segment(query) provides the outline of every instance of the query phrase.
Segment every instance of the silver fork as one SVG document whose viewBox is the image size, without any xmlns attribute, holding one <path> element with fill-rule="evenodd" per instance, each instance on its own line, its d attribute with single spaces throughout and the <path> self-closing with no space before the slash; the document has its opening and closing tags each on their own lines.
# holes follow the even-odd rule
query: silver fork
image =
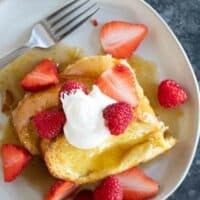
<svg viewBox="0 0 200 200">
<path fill-rule="evenodd" d="M 96 0 L 67 0 L 67 3 L 62 7 L 51 14 L 37 23 L 33 28 L 30 38 L 27 43 L 16 49 L 4 57 L 0 59 L 0 68 L 6 65 L 28 50 L 35 47 L 46 48 L 51 47 L 61 40 L 67 35 L 82 24 L 95 13 L 97 12 L 99 8 Z"/>
</svg>

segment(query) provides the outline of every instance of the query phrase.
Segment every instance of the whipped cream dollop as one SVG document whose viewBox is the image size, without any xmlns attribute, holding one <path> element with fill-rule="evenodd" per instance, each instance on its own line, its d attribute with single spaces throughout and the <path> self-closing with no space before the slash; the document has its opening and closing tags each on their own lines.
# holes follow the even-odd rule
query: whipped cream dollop
<svg viewBox="0 0 200 200">
<path fill-rule="evenodd" d="M 82 90 L 78 90 L 69 94 L 63 94 L 61 98 L 63 109 L 67 119 L 67 121 L 64 126 L 64 133 L 65 137 L 70 144 L 78 148 L 84 149 L 88 149 L 93 148 L 97 146 L 103 142 L 106 138 L 110 136 L 110 133 L 108 129 L 105 125 L 103 114 L 103 109 L 109 105 L 116 102 L 116 101 L 109 97 L 103 94 L 98 87 L 94 85 L 92 90 L 87 96 Z"/>
</svg>

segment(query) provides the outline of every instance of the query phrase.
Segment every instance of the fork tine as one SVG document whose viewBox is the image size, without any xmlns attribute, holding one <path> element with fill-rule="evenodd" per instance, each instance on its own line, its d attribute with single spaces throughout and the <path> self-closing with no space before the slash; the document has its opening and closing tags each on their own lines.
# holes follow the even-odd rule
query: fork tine
<svg viewBox="0 0 200 200">
<path fill-rule="evenodd" d="M 51 14 L 45 18 L 47 21 L 50 20 L 56 16 L 65 9 L 69 7 L 70 6 L 71 6 L 75 3 L 79 1 L 77 0 L 67 0 L 69 1 L 65 4 L 66 5 L 62 7 Z"/>
<path fill-rule="evenodd" d="M 96 2 L 92 1 L 88 0 L 90 1 L 87 0 L 87 3 L 81 6 L 77 9 L 72 12 L 69 12 L 71 13 L 65 15 L 65 17 L 64 17 L 57 23 L 53 26 L 51 27 L 51 31 L 56 34 L 58 32 L 64 28 L 62 27 L 64 27 L 69 24 L 75 19 L 77 18 L 89 9 L 96 5 Z"/>
<path fill-rule="evenodd" d="M 48 22 L 51 26 L 52 27 L 57 24 L 57 23 L 63 19 L 67 16 L 74 12 L 75 11 L 80 8 L 89 1 L 91 0 L 78 0 L 75 2 L 72 3 L 74 4 L 71 4 L 60 11 L 60 13 L 58 13 L 49 20 L 47 19 Z"/>
<path fill-rule="evenodd" d="M 96 13 L 99 9 L 98 5 L 96 4 L 95 3 L 92 7 L 88 8 L 85 12 L 81 14 L 77 17 L 73 19 L 70 23 L 64 26 L 63 27 L 63 28 L 58 31 L 55 35 L 58 40 L 60 40 L 66 36 L 68 34 L 85 22 L 89 18 Z"/>
</svg>

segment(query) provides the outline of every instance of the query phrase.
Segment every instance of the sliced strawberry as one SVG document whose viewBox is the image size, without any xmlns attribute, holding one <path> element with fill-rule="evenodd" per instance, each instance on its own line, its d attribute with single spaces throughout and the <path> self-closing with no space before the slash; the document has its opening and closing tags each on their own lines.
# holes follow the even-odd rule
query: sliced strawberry
<svg viewBox="0 0 200 200">
<path fill-rule="evenodd" d="M 111 68 L 110 68 L 103 73 L 101 75 L 97 80 L 96 83 L 102 92 L 108 96 L 118 101 L 123 101 L 129 103 L 132 107 L 136 107 L 137 106 L 139 102 L 135 86 L 135 79 L 133 74 L 130 70 L 129 68 L 124 65 L 117 65 Z"/>
<path fill-rule="evenodd" d="M 34 124 L 38 134 L 41 138 L 49 139 L 53 139 L 55 137 L 61 132 L 63 127 L 66 120 L 64 112 L 60 111 L 50 110 L 48 111 L 43 111 L 36 114 L 33 119 Z"/>
<path fill-rule="evenodd" d="M 159 189 L 159 185 L 152 179 L 144 174 L 138 167 L 134 167 L 134 168 L 128 170 L 124 172 L 117 175 L 116 175 L 123 189 L 123 200 L 146 200 L 150 198 L 155 196 L 158 193 Z"/>
<path fill-rule="evenodd" d="M 55 85 L 59 82 L 58 78 L 57 69 L 57 65 L 52 60 L 44 59 L 28 74 L 22 79 L 21 84 L 22 88 L 25 90 L 33 92 L 42 90 L 54 85 Z"/>
<path fill-rule="evenodd" d="M 27 165 L 32 158 L 31 154 L 25 149 L 16 145 L 12 144 L 3 144 L 1 149 L 2 155 L 3 169 L 4 177 L 4 181 L 6 182 L 10 182 L 14 180 L 22 171 Z"/>
<path fill-rule="evenodd" d="M 70 181 L 66 181 L 58 180 L 58 181 L 54 183 L 51 187 L 49 191 L 45 197 L 44 200 L 64 200 L 62 199 L 68 197 L 74 192 L 75 192 L 78 187 L 79 186 L 74 183 Z"/>
<path fill-rule="evenodd" d="M 141 24 L 135 24 L 119 21 L 112 21 L 103 25 L 101 29 L 100 36 L 101 43 L 105 53 L 111 54 L 113 57 L 120 58 L 129 58 L 132 54 L 132 53 L 138 46 L 145 37 L 148 31 L 147 27 L 145 25 Z"/>
</svg>

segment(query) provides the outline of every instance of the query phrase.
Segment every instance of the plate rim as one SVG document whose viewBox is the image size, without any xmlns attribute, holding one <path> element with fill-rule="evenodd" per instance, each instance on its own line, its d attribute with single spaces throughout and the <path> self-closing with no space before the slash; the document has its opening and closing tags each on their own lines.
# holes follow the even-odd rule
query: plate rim
<svg viewBox="0 0 200 200">
<path fill-rule="evenodd" d="M 197 95 L 197 109 L 198 109 L 196 129 L 196 136 L 194 146 L 192 150 L 192 153 L 186 166 L 181 178 L 178 181 L 174 187 L 168 193 L 164 195 L 164 199 L 166 199 L 172 195 L 180 186 L 186 177 L 191 167 L 195 157 L 198 145 L 200 138 L 200 93 L 199 86 L 196 75 L 193 68 L 189 58 L 187 55 L 185 50 L 177 37 L 173 31 L 162 17 L 149 3 L 144 0 L 139 0 L 143 5 L 144 6 L 154 14 L 157 18 L 165 27 L 168 32 L 173 38 L 186 61 L 189 69 L 191 73 L 195 86 L 195 91 Z"/>
<path fill-rule="evenodd" d="M 197 149 L 200 137 L 200 94 L 198 81 L 191 63 L 182 45 L 178 39 L 175 34 L 166 22 L 162 17 L 149 3 L 144 0 L 139 0 L 139 3 L 141 3 L 141 7 L 142 6 L 148 9 L 151 13 L 155 15 L 155 16 L 164 26 L 169 34 L 174 40 L 178 48 L 181 52 L 184 58 L 191 73 L 195 88 L 194 87 L 195 94 L 197 97 L 196 102 L 197 100 L 197 111 L 195 129 L 195 133 L 196 133 L 194 138 L 195 140 L 193 144 L 195 144 L 194 145 L 191 152 L 188 163 L 184 166 L 184 169 L 182 173 L 180 174 L 182 175 L 181 178 L 177 179 L 177 182 L 173 185 L 175 186 L 170 187 L 166 194 L 163 194 L 163 199 L 166 199 L 174 193 L 178 188 L 186 177 L 186 176 L 188 173 L 196 154 Z"/>
</svg>

